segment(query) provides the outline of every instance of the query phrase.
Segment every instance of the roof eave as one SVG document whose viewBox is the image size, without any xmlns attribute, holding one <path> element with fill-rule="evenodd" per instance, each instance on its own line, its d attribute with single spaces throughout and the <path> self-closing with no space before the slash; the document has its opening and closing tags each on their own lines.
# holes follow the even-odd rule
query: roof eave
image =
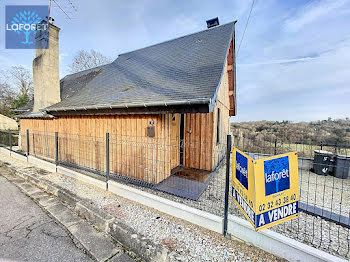
<svg viewBox="0 0 350 262">
<path fill-rule="evenodd" d="M 39 119 L 46 118 L 46 119 L 49 118 L 49 119 L 56 118 L 52 115 L 48 114 L 32 113 L 31 114 L 23 115 L 23 114 L 15 116 L 17 117 L 15 118 L 22 119 L 26 119 L 41 118 Z"/>
<path fill-rule="evenodd" d="M 146 107 L 167 106 L 190 105 L 199 104 L 206 104 L 210 105 L 212 102 L 210 98 L 202 98 L 204 99 L 199 99 L 183 100 L 164 102 L 166 101 L 160 102 L 136 103 L 127 104 L 111 105 L 106 104 L 102 105 L 81 106 L 75 107 L 50 108 L 46 108 L 41 110 L 43 112 L 49 113 L 50 112 L 69 111 L 88 110 L 109 109 L 131 108 L 142 107 Z"/>
</svg>

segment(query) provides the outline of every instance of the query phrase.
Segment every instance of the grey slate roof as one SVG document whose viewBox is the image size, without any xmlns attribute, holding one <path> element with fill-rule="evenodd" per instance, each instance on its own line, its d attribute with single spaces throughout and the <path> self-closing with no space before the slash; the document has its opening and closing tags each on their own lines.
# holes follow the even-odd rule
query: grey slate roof
<svg viewBox="0 0 350 262">
<path fill-rule="evenodd" d="M 105 65 L 86 70 L 66 76 L 60 80 L 60 90 L 61 100 L 64 100 L 72 96 L 80 90 L 103 70 L 107 66 Z M 27 117 L 39 117 L 40 115 L 32 113 L 34 104 L 34 100 L 32 99 L 25 105 L 13 111 L 20 112 L 25 112 L 18 116 L 16 116 L 20 118 Z"/>
<path fill-rule="evenodd" d="M 60 88 L 61 100 L 64 100 L 72 96 L 73 96 L 80 90 L 84 87 L 94 78 L 107 66 L 105 65 L 86 70 L 73 74 L 65 76 L 60 82 Z"/>
<path fill-rule="evenodd" d="M 221 76 L 224 68 L 227 54 L 233 33 L 234 24 L 233 22 L 196 33 L 130 52 L 122 54 L 113 62 L 94 71 L 83 72 L 67 76 L 61 80 L 61 93 L 62 101 L 47 108 L 43 111 L 50 112 L 65 110 L 78 110 L 104 108 L 120 108 L 146 106 L 193 104 L 210 104 L 220 83 Z"/>
<path fill-rule="evenodd" d="M 26 112 L 30 111 L 30 113 L 33 109 L 34 104 L 34 100 L 32 98 L 28 103 L 16 109 L 13 110 L 16 112 Z"/>
</svg>

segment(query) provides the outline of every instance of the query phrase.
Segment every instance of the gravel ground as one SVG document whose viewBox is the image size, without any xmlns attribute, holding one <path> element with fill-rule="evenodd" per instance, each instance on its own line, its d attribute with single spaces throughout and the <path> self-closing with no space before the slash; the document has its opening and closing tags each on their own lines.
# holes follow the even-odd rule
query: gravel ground
<svg viewBox="0 0 350 262">
<path fill-rule="evenodd" d="M 139 233 L 149 238 L 155 242 L 161 244 L 182 255 L 184 261 L 283 261 L 278 258 L 254 247 L 235 241 L 231 241 L 218 234 L 207 231 L 156 211 L 137 204 L 95 187 L 67 177 L 57 174 L 49 174 L 44 178 L 76 193 L 80 197 L 88 199 L 93 202 L 98 206 L 120 219 Z"/>
<path fill-rule="evenodd" d="M 201 256 L 212 258 L 216 256 L 228 261 L 235 259 L 248 258 L 242 250 L 243 256 L 232 252 L 237 251 L 236 242 L 227 240 L 219 235 L 221 239 L 218 245 L 210 232 L 203 232 L 199 229 L 195 229 L 181 222 L 180 228 L 175 228 L 180 222 L 175 219 L 159 214 L 155 211 L 150 211 L 133 203 L 102 190 L 57 174 L 50 174 L 45 178 L 77 193 L 80 197 L 93 199 L 96 204 L 124 220 L 128 224 L 156 242 L 165 245 L 183 255 L 189 261 L 202 261 Z M 350 230 L 346 228 L 320 218 L 301 212 L 298 218 L 273 227 L 272 230 L 305 243 L 309 245 L 344 258 L 350 259 Z M 131 185 L 139 189 L 206 211 L 222 216 L 224 208 L 225 168 L 225 162 L 209 184 L 208 188 L 197 201 L 188 200 L 150 189 Z M 300 176 L 301 192 L 301 200 L 313 205 L 312 197 L 327 192 L 325 188 L 333 186 L 333 198 L 327 198 L 335 206 L 337 191 L 344 188 L 340 204 L 347 203 L 341 210 L 348 208 L 349 197 L 344 197 L 345 188 L 349 187 L 347 179 L 336 183 L 337 178 L 317 176 L 313 173 L 303 170 Z M 229 212 L 242 218 L 243 215 L 233 202 L 230 196 L 229 201 Z M 327 204 L 316 202 L 317 207 L 326 208 Z M 202 236 L 198 238 L 197 230 L 201 231 Z M 212 248 L 207 248 L 214 244 L 215 255 Z M 324 203 L 329 203 L 325 198 Z M 199 246 L 201 251 L 197 253 Z"/>
<path fill-rule="evenodd" d="M 299 241 L 337 256 L 350 259 L 350 229 L 344 227 L 315 216 L 300 212 L 299 217 L 295 219 L 270 228 L 272 230 Z M 311 172 L 300 170 L 300 174 L 299 178 L 301 187 L 301 194 L 300 199 L 305 203 L 336 212 L 348 217 L 350 213 L 350 190 L 349 179 L 344 180 L 328 176 L 319 176 Z M 168 199 L 221 216 L 223 216 L 224 206 L 224 196 L 226 172 L 226 165 L 224 162 L 222 167 L 218 170 L 205 192 L 201 196 L 198 201 L 189 200 L 174 196 L 161 192 L 133 185 L 131 186 Z M 229 212 L 239 217 L 245 218 L 230 196 L 229 201 Z M 317 198 L 315 196 L 324 196 Z"/>
<path fill-rule="evenodd" d="M 285 261 L 282 259 L 278 258 L 255 247 L 233 240 L 226 239 L 222 235 L 204 229 L 146 207 L 117 196 L 111 193 L 68 177 L 54 173 L 48 173 L 44 178 L 48 180 L 76 193 L 80 197 L 93 201 L 96 205 L 117 217 L 133 228 L 139 233 L 164 246 L 180 254 L 184 261 Z M 29 173 L 38 172 L 42 173 L 43 171 L 37 168 L 28 166 L 23 162 L 11 159 L 0 154 L 0 161 L 9 163 L 19 172 L 24 172 Z"/>
<path fill-rule="evenodd" d="M 125 200 L 120 206 L 115 203 L 106 206 L 104 209 L 125 222 L 134 229 L 138 229 L 140 233 L 151 239 L 157 243 L 160 243 L 169 249 L 178 253 L 182 256 L 184 261 L 282 261 L 282 260 L 252 246 L 236 241 L 226 239 L 222 235 L 205 230 L 204 229 L 158 212 L 154 210 L 140 206 L 129 201 Z"/>
</svg>

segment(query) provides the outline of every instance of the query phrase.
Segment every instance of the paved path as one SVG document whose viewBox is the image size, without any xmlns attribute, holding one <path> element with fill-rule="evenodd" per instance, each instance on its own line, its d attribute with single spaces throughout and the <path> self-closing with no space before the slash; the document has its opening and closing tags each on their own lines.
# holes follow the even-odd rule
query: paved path
<svg viewBox="0 0 350 262">
<path fill-rule="evenodd" d="M 66 231 L 51 218 L 33 201 L 22 193 L 19 189 L 4 178 L 0 176 L 0 261 L 6 260 L 33 261 L 92 261 L 83 251 L 76 246 Z"/>
</svg>

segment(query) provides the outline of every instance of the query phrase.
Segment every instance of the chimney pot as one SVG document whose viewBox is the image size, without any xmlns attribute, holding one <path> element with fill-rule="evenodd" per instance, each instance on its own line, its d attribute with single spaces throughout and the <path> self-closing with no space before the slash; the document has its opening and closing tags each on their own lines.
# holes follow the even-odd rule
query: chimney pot
<svg viewBox="0 0 350 262">
<path fill-rule="evenodd" d="M 208 29 L 219 25 L 219 21 L 218 17 L 211 19 L 206 21 L 207 25 L 207 27 Z"/>
</svg>

